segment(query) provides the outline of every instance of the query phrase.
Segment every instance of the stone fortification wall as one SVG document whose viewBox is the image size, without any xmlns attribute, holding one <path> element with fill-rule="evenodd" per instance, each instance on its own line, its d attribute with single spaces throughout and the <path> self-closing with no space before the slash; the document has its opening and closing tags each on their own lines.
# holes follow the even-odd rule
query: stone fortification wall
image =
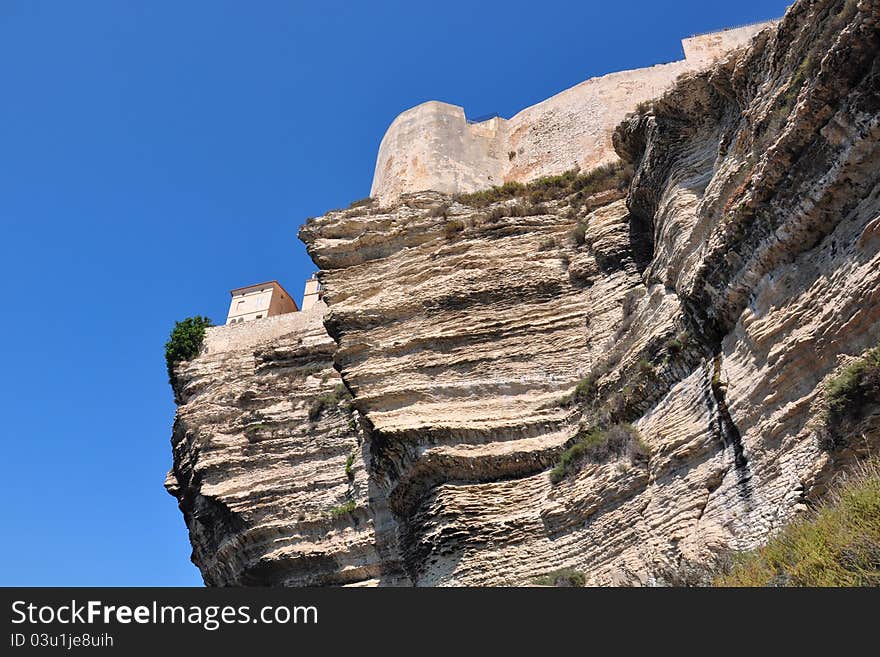
<svg viewBox="0 0 880 657">
<path fill-rule="evenodd" d="M 680 61 L 590 79 L 520 112 L 508 120 L 499 117 L 478 124 L 468 123 L 463 107 L 431 100 L 404 112 L 394 120 L 381 142 L 370 195 L 387 205 L 404 193 L 432 190 L 453 194 L 474 191 L 509 181 L 525 182 L 543 176 L 561 173 L 576 166 L 586 170 L 617 159 L 610 139 L 614 128 L 641 103 L 665 92 L 682 73 L 703 69 L 724 54 L 747 44 L 754 35 L 773 23 L 763 23 L 688 38 L 682 42 L 686 58 Z"/>
<path fill-rule="evenodd" d="M 279 337 L 293 333 L 307 333 L 322 325 L 323 317 L 327 307 L 322 300 L 307 311 L 293 312 L 237 324 L 216 326 L 206 329 L 202 354 L 204 355 L 250 349 L 257 345 Z"/>
</svg>

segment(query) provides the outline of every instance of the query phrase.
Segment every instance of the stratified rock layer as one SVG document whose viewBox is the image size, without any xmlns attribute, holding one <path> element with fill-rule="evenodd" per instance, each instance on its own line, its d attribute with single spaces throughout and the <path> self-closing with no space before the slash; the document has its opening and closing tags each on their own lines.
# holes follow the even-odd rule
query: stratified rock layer
<svg viewBox="0 0 880 657">
<path fill-rule="evenodd" d="M 628 190 L 606 189 L 587 199 L 505 200 L 483 209 L 435 192 L 405 195 L 391 208 L 375 202 L 310 220 L 301 231 L 326 290 L 328 339 L 315 323 L 309 349 L 329 377 L 323 385 L 297 376 L 293 367 L 262 370 L 263 353 L 295 349 L 293 333 L 222 356 L 209 352 L 182 366 L 172 485 L 190 525 L 195 560 L 209 583 L 370 583 L 432 585 L 522 585 L 563 566 L 583 571 L 592 584 L 699 583 L 721 554 L 755 545 L 821 496 L 835 471 L 880 444 L 880 407 L 866 407 L 858 428 L 829 447 L 823 420 L 823 386 L 842 366 L 880 341 L 880 37 L 880 1 L 815 0 L 798 2 L 775 29 L 704 73 L 685 77 L 650 109 L 627 118 L 613 136 L 618 154 L 636 170 Z M 591 427 L 632 422 L 650 451 L 649 458 L 612 457 L 584 463 L 554 484 L 548 474 L 566 447 Z M 307 398 L 335 384 L 330 359 L 354 397 L 356 428 L 349 431 L 343 411 L 325 414 L 311 427 L 304 421 Z M 276 441 L 244 455 L 244 415 L 256 408 L 276 422 Z M 355 499 L 356 513 L 329 520 L 326 508 Z M 346 454 L 355 453 L 353 483 L 344 476 Z M 261 392 L 248 407 L 240 396 L 251 386 Z M 561 401 L 580 381 L 578 403 Z"/>
<path fill-rule="evenodd" d="M 362 433 L 331 360 L 335 345 L 322 327 L 323 303 L 309 311 L 278 316 L 266 320 L 209 329 L 201 356 L 176 368 L 179 405 L 172 438 L 174 464 L 165 486 L 177 498 L 190 532 L 194 560 L 208 585 L 294 585 L 343 584 L 373 579 L 381 574 L 384 564 L 371 515 L 366 509 L 368 481 L 362 456 Z M 323 407 L 316 416 L 316 402 Z"/>
</svg>

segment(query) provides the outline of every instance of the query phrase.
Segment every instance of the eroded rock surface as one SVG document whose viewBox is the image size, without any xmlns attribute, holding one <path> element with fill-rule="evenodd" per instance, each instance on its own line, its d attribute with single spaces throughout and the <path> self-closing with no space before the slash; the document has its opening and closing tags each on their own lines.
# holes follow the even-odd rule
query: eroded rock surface
<svg viewBox="0 0 880 657">
<path fill-rule="evenodd" d="M 194 563 L 200 567 L 207 585 L 291 585 L 344 584 L 377 578 L 386 562 L 367 503 L 369 482 L 362 453 L 362 430 L 331 360 L 336 347 L 322 326 L 325 305 L 320 303 L 310 311 L 277 316 L 263 321 L 209 328 L 201 356 L 177 368 L 179 405 L 172 438 L 174 462 L 165 486 L 177 498 L 190 532 Z"/>
</svg>

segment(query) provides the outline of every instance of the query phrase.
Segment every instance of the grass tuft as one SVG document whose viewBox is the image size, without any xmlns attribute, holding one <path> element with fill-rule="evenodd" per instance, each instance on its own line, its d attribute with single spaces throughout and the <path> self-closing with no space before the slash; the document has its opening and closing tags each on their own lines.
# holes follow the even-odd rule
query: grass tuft
<svg viewBox="0 0 880 657">
<path fill-rule="evenodd" d="M 352 499 L 342 504 L 329 509 L 327 513 L 332 519 L 336 519 L 346 515 L 352 514 L 356 508 L 356 503 Z"/>
<path fill-rule="evenodd" d="M 561 454 L 557 464 L 550 473 L 551 482 L 555 484 L 577 471 L 583 462 L 602 463 L 627 454 L 634 460 L 644 459 L 650 456 L 650 450 L 634 427 L 628 424 L 616 424 L 605 429 L 595 428 L 577 435 L 574 443 Z"/>
<path fill-rule="evenodd" d="M 862 357 L 845 367 L 842 372 L 829 381 L 825 389 L 825 396 L 829 409 L 829 420 L 833 422 L 854 414 L 869 397 L 880 392 L 880 345 L 866 352 Z"/>
<path fill-rule="evenodd" d="M 444 237 L 448 240 L 452 240 L 465 229 L 465 224 L 460 220 L 454 219 L 456 220 L 449 220 L 444 224 L 443 229 Z"/>
<path fill-rule="evenodd" d="M 735 555 L 730 571 L 715 578 L 714 585 L 728 587 L 762 587 L 775 586 L 798 587 L 831 587 L 880 586 L 880 462 L 875 458 L 863 464 L 852 474 L 844 478 L 832 494 L 828 502 L 809 517 L 791 522 L 765 545 L 752 551 Z"/>
<path fill-rule="evenodd" d="M 584 587 L 586 583 L 586 577 L 582 572 L 569 568 L 564 568 L 539 577 L 534 580 L 534 584 L 541 586 L 564 587 Z"/>
<path fill-rule="evenodd" d="M 632 177 L 632 168 L 620 162 L 604 165 L 583 174 L 576 168 L 556 176 L 543 177 L 527 184 L 516 182 L 508 182 L 492 188 L 458 196 L 456 200 L 466 205 L 477 208 L 483 208 L 498 202 L 518 198 L 527 199 L 533 204 L 575 196 L 573 204 L 578 204 L 593 194 L 615 188 L 622 189 L 629 184 Z"/>
</svg>

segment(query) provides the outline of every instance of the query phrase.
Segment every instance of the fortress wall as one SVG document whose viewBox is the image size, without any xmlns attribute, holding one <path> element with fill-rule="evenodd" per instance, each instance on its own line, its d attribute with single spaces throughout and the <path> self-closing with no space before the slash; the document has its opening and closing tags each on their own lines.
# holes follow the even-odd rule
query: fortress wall
<svg viewBox="0 0 880 657">
<path fill-rule="evenodd" d="M 526 182 L 542 176 L 558 174 L 578 166 L 584 171 L 617 159 L 611 141 L 611 134 L 618 123 L 641 102 L 660 96 L 683 72 L 699 70 L 731 50 L 747 44 L 754 35 L 776 22 L 767 22 L 689 38 L 681 42 L 687 58 L 677 62 L 610 74 L 583 82 L 520 112 L 508 120 L 497 118 L 478 124 L 468 124 L 462 107 L 437 101 L 426 102 L 402 113 L 391 124 L 380 145 L 371 192 L 383 204 L 391 203 L 404 193 L 427 190 L 449 193 L 467 193 L 509 181 Z"/>
<path fill-rule="evenodd" d="M 613 130 L 639 103 L 657 97 L 670 87 L 678 76 L 690 68 L 686 60 L 637 70 L 616 73 L 588 80 L 522 111 L 510 119 L 508 149 L 516 153 L 504 173 L 504 180 L 524 182 L 543 176 L 557 174 L 578 166 L 584 171 L 617 159 L 611 140 Z"/>
<path fill-rule="evenodd" d="M 755 34 L 772 25 L 776 25 L 780 21 L 769 21 L 696 36 L 682 40 L 683 49 L 687 61 L 699 67 L 706 66 L 716 59 L 731 51 L 747 45 Z"/>
<path fill-rule="evenodd" d="M 498 118 L 479 124 L 468 124 L 462 107 L 430 100 L 405 112 L 396 118 L 386 133 L 380 146 L 371 192 L 371 196 L 386 200 L 397 198 L 401 193 L 429 189 L 447 193 L 490 187 L 499 183 L 507 160 L 503 136 L 505 120 Z"/>
<path fill-rule="evenodd" d="M 259 344 L 291 333 L 304 332 L 322 325 L 326 306 L 322 300 L 307 311 L 294 312 L 236 324 L 216 326 L 206 329 L 202 354 L 212 354 L 250 349 Z"/>
</svg>

